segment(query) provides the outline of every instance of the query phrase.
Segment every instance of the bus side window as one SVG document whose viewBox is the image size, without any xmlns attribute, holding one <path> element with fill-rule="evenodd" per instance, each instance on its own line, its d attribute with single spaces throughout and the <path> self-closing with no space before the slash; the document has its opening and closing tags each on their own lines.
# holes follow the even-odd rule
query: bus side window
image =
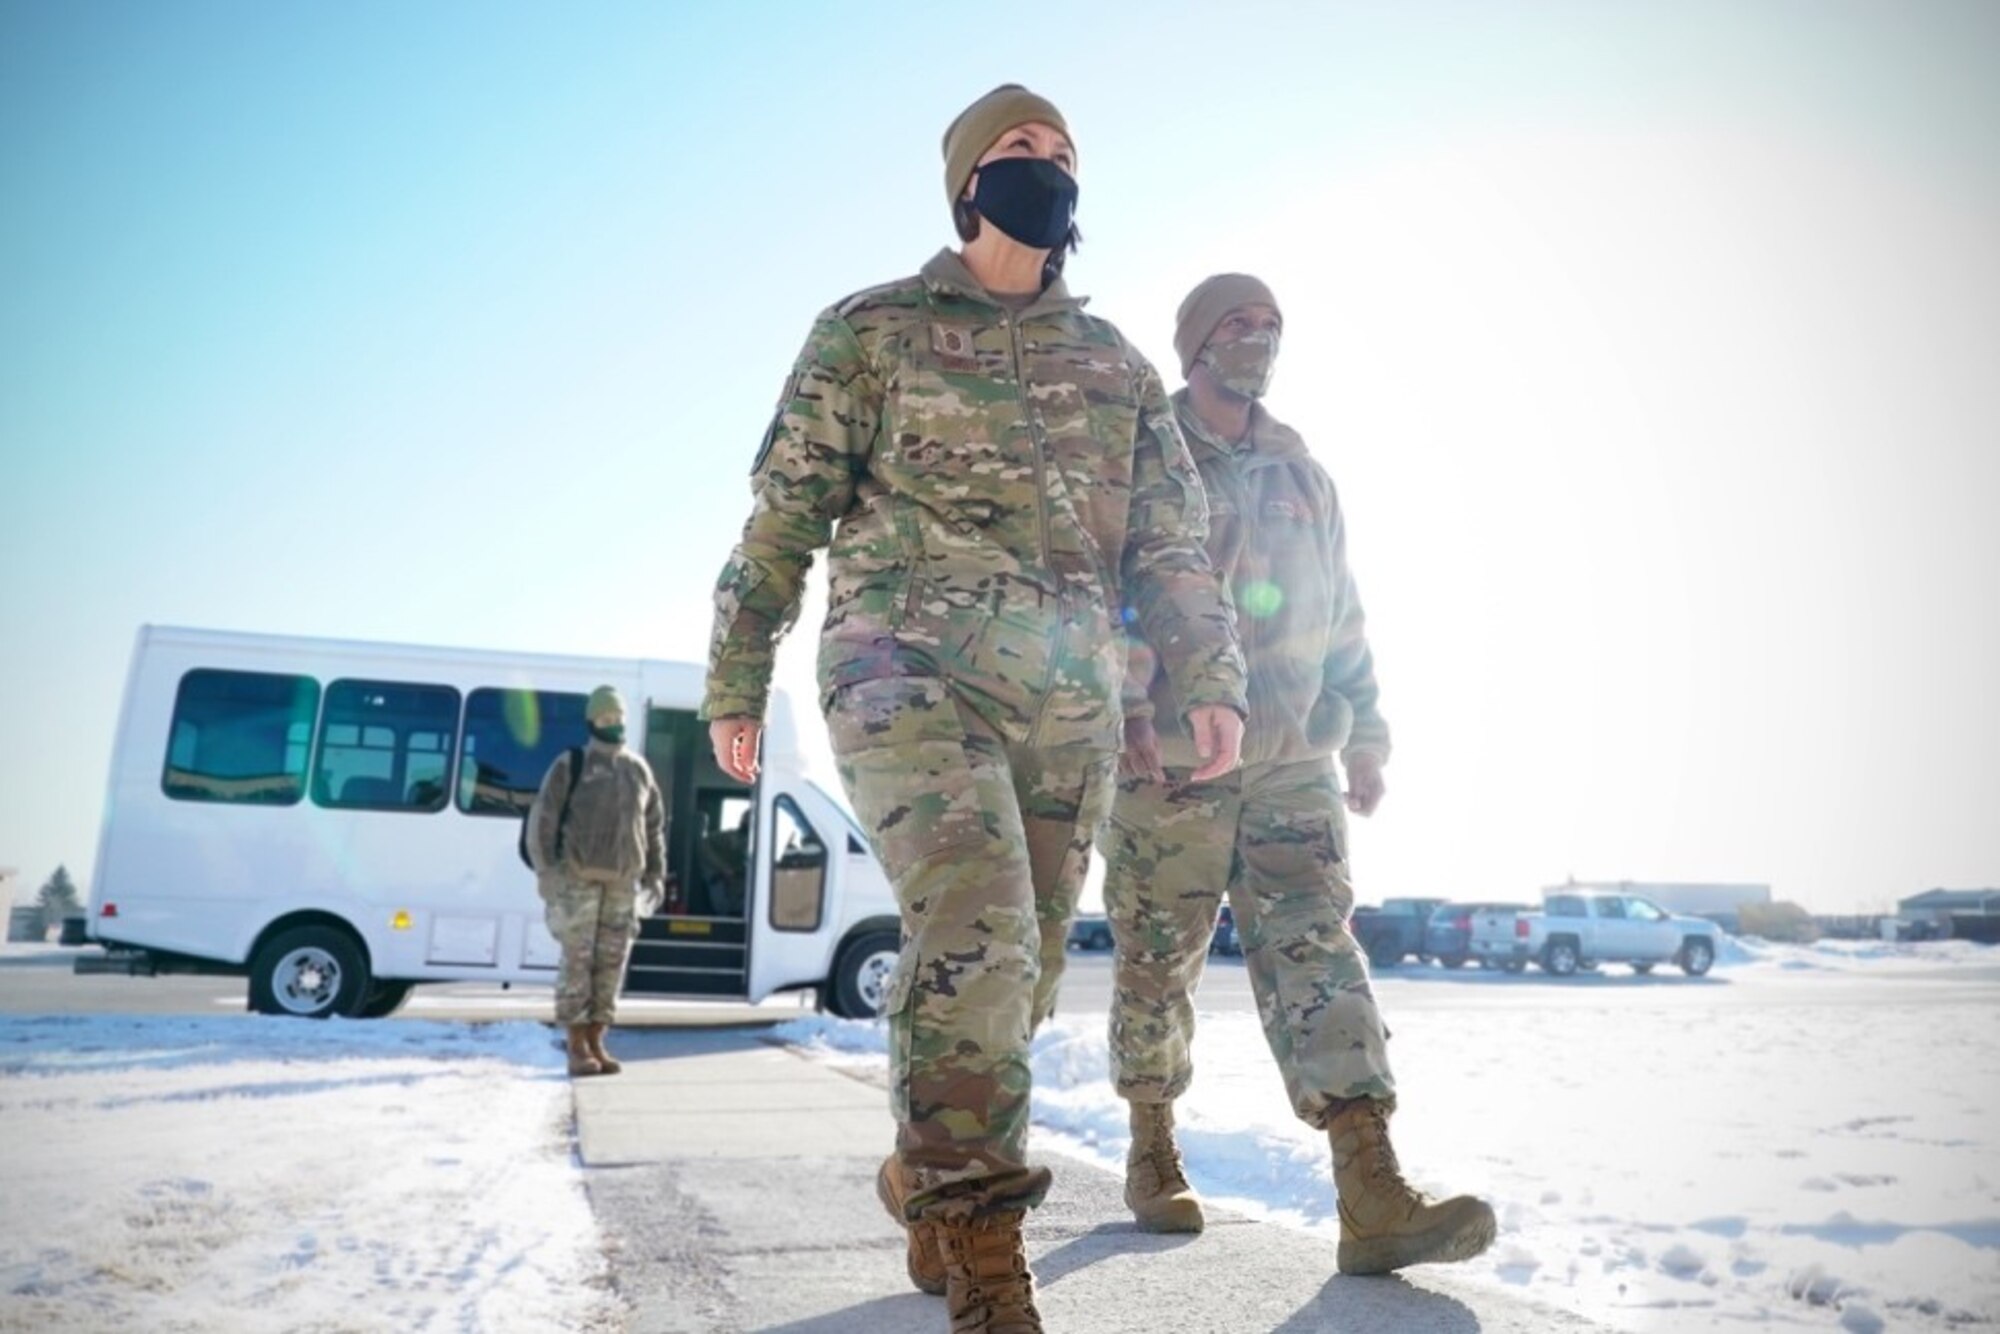
<svg viewBox="0 0 2000 1334">
<path fill-rule="evenodd" d="M 532 803 L 557 755 L 589 740 L 584 714 L 587 695 L 478 687 L 467 698 L 458 774 L 456 803 L 459 810 L 469 814 L 518 818 Z"/>
<path fill-rule="evenodd" d="M 325 807 L 432 812 L 444 808 L 452 743 L 455 736 L 460 698 L 457 690 L 447 686 L 342 679 L 329 684 L 312 787 L 314 803 Z"/>
<path fill-rule="evenodd" d="M 319 683 L 311 677 L 201 668 L 188 671 L 179 682 L 162 777 L 162 789 L 171 799 L 252 804 L 294 805 L 304 795 L 307 761 L 320 695 Z"/>
</svg>

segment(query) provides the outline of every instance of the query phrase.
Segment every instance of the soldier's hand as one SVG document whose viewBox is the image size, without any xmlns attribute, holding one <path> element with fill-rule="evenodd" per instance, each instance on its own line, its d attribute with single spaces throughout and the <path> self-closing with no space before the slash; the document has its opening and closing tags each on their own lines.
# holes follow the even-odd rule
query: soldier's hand
<svg viewBox="0 0 2000 1334">
<path fill-rule="evenodd" d="M 710 735 L 716 762 L 730 776 L 746 784 L 753 783 L 759 771 L 758 752 L 762 728 L 758 720 L 738 717 L 718 719 L 710 723 Z"/>
<path fill-rule="evenodd" d="M 1378 807 L 1386 792 L 1380 757 L 1370 752 L 1359 752 L 1347 764 L 1347 789 L 1346 804 L 1350 810 L 1363 816 L 1371 815 Z"/>
<path fill-rule="evenodd" d="M 1122 776 L 1143 778 L 1156 783 L 1165 782 L 1158 734 L 1150 717 L 1127 718 L 1124 724 L 1124 743 L 1119 759 L 1119 771 Z"/>
<path fill-rule="evenodd" d="M 1205 782 L 1231 772 L 1239 765 L 1245 720 L 1233 709 L 1224 705 L 1203 705 L 1190 709 L 1187 716 L 1197 753 L 1204 763 L 1190 775 L 1190 782 Z"/>
</svg>

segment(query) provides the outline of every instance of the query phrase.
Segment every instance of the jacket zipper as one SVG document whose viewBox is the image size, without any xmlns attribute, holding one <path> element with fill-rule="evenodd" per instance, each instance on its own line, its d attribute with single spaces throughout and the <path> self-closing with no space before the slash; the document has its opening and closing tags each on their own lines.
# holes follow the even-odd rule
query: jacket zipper
<svg viewBox="0 0 2000 1334">
<path fill-rule="evenodd" d="M 1256 625 L 1258 618 L 1251 614 L 1240 603 L 1237 607 L 1237 627 L 1245 664 L 1245 695 L 1247 715 L 1245 721 L 1244 735 L 1246 743 L 1258 730 L 1256 726 L 1256 700 L 1249 687 L 1256 672 L 1254 652 L 1257 638 Z M 1246 534 L 1246 555 L 1249 541 L 1248 534 L 1261 531 L 1262 523 L 1252 523 L 1252 495 L 1248 477 L 1237 467 L 1238 455 L 1221 455 L 1220 472 L 1228 478 L 1237 512 L 1237 522 L 1242 525 Z M 1259 564 L 1269 565 L 1258 551 Z"/>
<path fill-rule="evenodd" d="M 1034 461 L 1039 543 L 1044 575 L 1055 582 L 1059 614 L 1051 637 L 1048 668 L 1028 737 L 1030 744 L 1039 736 L 1053 686 L 1057 677 L 1061 651 L 1067 625 L 1067 590 L 1053 564 L 1046 485 L 1046 458 L 1040 424 L 1027 388 L 1018 325 L 1012 312 L 1003 312 L 1003 322 L 1009 334 L 1011 360 L 1018 394 L 1029 431 Z"/>
</svg>

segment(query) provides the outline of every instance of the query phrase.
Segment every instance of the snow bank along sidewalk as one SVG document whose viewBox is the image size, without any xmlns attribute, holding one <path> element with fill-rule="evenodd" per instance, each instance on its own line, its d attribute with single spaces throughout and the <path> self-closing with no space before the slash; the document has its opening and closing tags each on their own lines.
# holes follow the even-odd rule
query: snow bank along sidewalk
<svg viewBox="0 0 2000 1334">
<path fill-rule="evenodd" d="M 46 1331 L 611 1330 L 619 1324 L 597 1235 L 571 1154 L 569 1085 L 542 1024 L 324 1023 L 250 1018 L 0 1018 L 0 1329 Z"/>
</svg>

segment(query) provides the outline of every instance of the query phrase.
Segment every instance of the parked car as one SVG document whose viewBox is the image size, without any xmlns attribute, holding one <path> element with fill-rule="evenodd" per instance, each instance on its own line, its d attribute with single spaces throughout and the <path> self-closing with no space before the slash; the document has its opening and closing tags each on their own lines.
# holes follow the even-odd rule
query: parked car
<svg viewBox="0 0 2000 1334">
<path fill-rule="evenodd" d="M 1102 914 L 1078 914 L 1072 921 L 1067 938 L 1068 948 L 1083 950 L 1110 950 L 1113 946 L 1113 940 L 1107 917 Z"/>
<path fill-rule="evenodd" d="M 1242 953 L 1241 943 L 1234 923 L 1232 909 L 1225 903 L 1220 906 L 1210 944 L 1210 953 L 1239 957 Z"/>
<path fill-rule="evenodd" d="M 1406 957 L 1414 954 L 1421 960 L 1426 959 L 1425 931 L 1429 916 L 1446 901 L 1440 898 L 1389 898 L 1379 908 L 1368 906 L 1356 908 L 1350 920 L 1350 928 L 1374 967 L 1393 967 Z"/>
<path fill-rule="evenodd" d="M 1424 931 L 1424 950 L 1447 969 L 1459 969 L 1474 957 L 1471 943 L 1474 918 L 1480 914 L 1505 914 L 1510 918 L 1529 909 L 1525 904 L 1497 903 L 1446 903 L 1430 915 Z"/>
<path fill-rule="evenodd" d="M 1483 968 L 1500 968 L 1510 972 L 1522 972 L 1528 964 L 1527 956 L 1517 950 L 1517 921 L 1531 909 L 1504 904 L 1479 905 L 1468 916 L 1468 953 Z"/>
<path fill-rule="evenodd" d="M 1566 892 L 1547 896 L 1543 911 L 1517 914 L 1513 920 L 1511 948 L 1501 957 L 1496 946 L 1491 952 L 1516 972 L 1531 960 L 1553 975 L 1564 976 L 1605 963 L 1627 963 L 1643 975 L 1661 963 L 1674 962 L 1692 977 L 1707 973 L 1716 959 L 1719 928 L 1707 919 L 1672 914 L 1640 896 L 1592 892 Z M 1481 919 L 1475 919 L 1473 939 L 1474 951 L 1491 942 L 1482 930 Z"/>
</svg>

